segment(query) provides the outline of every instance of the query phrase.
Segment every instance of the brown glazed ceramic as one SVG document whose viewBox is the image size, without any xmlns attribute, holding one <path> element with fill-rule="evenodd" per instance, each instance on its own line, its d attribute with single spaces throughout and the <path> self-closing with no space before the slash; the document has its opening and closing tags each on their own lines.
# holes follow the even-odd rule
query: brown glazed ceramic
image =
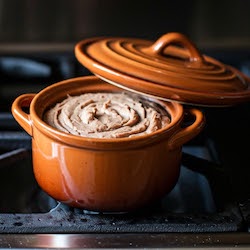
<svg viewBox="0 0 250 250">
<path fill-rule="evenodd" d="M 131 38 L 118 38 L 114 37 L 100 38 L 90 38 L 80 41 L 75 47 L 75 53 L 78 60 L 86 67 L 95 74 L 109 82 L 120 87 L 134 91 L 150 95 L 155 96 L 164 100 L 174 100 L 178 102 L 206 106 L 227 106 L 250 100 L 250 78 L 229 65 L 226 65 L 206 55 L 202 55 L 196 47 L 185 35 L 178 33 L 167 33 L 154 42 L 146 40 Z"/>
<path fill-rule="evenodd" d="M 17 121 L 32 138 L 32 151 L 34 175 L 40 187 L 52 197 L 57 200 L 72 206 L 94 211 L 123 212 L 133 210 L 148 204 L 152 201 L 161 198 L 173 188 L 179 176 L 182 145 L 190 140 L 200 132 L 204 124 L 204 118 L 201 112 L 195 109 L 184 109 L 182 105 L 174 102 L 161 102 L 170 114 L 171 120 L 169 125 L 151 134 L 130 138 L 101 139 L 91 138 L 86 138 L 65 133 L 48 126 L 42 119 L 44 113 L 49 107 L 62 100 L 68 95 L 78 95 L 89 92 L 121 91 L 121 89 L 109 84 L 94 76 L 88 76 L 66 80 L 52 85 L 35 94 L 24 94 L 16 98 L 12 106 L 12 113 Z M 194 117 L 190 125 L 183 126 L 187 118 L 186 113 Z M 23 111 L 25 107 L 30 109 L 29 113 Z"/>
</svg>

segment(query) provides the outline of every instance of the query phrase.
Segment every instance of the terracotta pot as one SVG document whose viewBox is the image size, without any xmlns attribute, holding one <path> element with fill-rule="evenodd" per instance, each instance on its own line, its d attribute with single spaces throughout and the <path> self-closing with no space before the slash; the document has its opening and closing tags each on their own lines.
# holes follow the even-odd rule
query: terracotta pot
<svg viewBox="0 0 250 250">
<path fill-rule="evenodd" d="M 180 103 L 158 101 L 167 109 L 171 117 L 171 123 L 166 127 L 151 134 L 130 138 L 100 139 L 86 138 L 65 133 L 53 128 L 45 123 L 42 119 L 44 113 L 49 107 L 62 100 L 68 95 L 78 95 L 82 93 L 108 91 L 116 92 L 121 90 L 117 87 L 111 85 L 94 76 L 87 76 L 63 81 L 52 85 L 35 94 L 24 94 L 16 98 L 12 106 L 12 113 L 17 121 L 32 138 L 33 169 L 36 180 L 42 189 L 57 200 L 72 206 L 94 211 L 114 211 L 118 212 L 134 210 L 166 195 L 175 185 L 179 176 L 182 145 L 190 140 L 200 132 L 205 122 L 201 111 L 194 109 L 185 110 Z M 186 119 L 185 112 L 193 117 L 191 124 L 182 127 Z M 29 114 L 22 110 L 26 107 L 30 109 Z"/>
</svg>

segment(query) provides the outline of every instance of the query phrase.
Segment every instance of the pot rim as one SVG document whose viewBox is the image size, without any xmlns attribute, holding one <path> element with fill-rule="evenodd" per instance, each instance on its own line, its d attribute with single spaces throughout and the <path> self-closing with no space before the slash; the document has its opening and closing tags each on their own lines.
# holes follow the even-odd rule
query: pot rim
<svg viewBox="0 0 250 250">
<path fill-rule="evenodd" d="M 167 138 L 181 121 L 184 114 L 183 106 L 179 103 L 175 102 L 168 102 L 145 96 L 143 97 L 159 103 L 166 109 L 170 116 L 171 120 L 170 124 L 160 129 L 149 134 L 131 137 L 115 138 L 93 138 L 75 135 L 64 132 L 52 127 L 43 121 L 42 117 L 46 109 L 54 105 L 57 101 L 51 101 L 51 103 L 43 102 L 44 107 L 42 109 L 41 115 L 36 111 L 40 99 L 48 99 L 54 93 L 61 94 L 57 97 L 53 96 L 54 100 L 59 100 L 60 96 L 65 98 L 66 94 L 62 94 L 65 87 L 70 91 L 76 95 L 82 89 L 81 93 L 89 93 L 89 91 L 84 91 L 87 85 L 93 92 L 95 83 L 97 85 L 106 86 L 111 92 L 124 91 L 124 90 L 108 83 L 93 75 L 89 76 L 84 76 L 72 78 L 55 83 L 43 89 L 35 95 L 30 105 L 30 115 L 32 123 L 39 131 L 56 140 L 64 143 L 80 147 L 88 147 L 97 149 L 102 148 L 106 149 L 111 148 L 114 150 L 114 145 L 117 146 L 117 149 L 123 146 L 131 148 L 154 143 Z M 78 85 L 78 90 L 73 90 L 74 85 Z M 99 88 L 99 92 L 107 90 L 106 89 L 100 90 Z"/>
</svg>

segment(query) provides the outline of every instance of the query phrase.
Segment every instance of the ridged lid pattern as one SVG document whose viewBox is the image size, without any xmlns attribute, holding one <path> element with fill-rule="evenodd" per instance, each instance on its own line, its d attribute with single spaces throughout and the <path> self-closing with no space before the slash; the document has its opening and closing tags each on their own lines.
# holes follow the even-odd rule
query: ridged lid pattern
<svg viewBox="0 0 250 250">
<path fill-rule="evenodd" d="M 95 74 L 109 82 L 131 91 L 137 92 L 156 97 L 160 99 L 200 105 L 219 106 L 231 105 L 250 100 L 249 78 L 231 66 L 222 63 L 206 55 L 202 55 L 193 43 L 185 36 L 179 33 L 167 33 L 154 42 L 146 40 L 131 38 L 105 37 L 101 38 L 92 38 L 83 40 L 78 43 L 75 48 L 75 53 L 78 60 L 87 68 Z"/>
</svg>

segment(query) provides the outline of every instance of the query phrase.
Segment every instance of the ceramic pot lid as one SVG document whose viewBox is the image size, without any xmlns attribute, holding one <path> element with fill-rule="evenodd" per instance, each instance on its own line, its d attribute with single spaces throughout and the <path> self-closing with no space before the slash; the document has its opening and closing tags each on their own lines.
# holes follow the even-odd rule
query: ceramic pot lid
<svg viewBox="0 0 250 250">
<path fill-rule="evenodd" d="M 226 65 L 206 55 L 202 55 L 193 43 L 185 36 L 179 33 L 167 33 L 154 42 L 135 38 L 99 37 L 82 40 L 75 47 L 75 54 L 78 60 L 82 64 L 96 75 L 110 83 L 131 91 L 156 97 L 163 100 L 169 100 L 196 105 L 221 106 L 232 105 L 250 100 L 250 79 L 238 70 L 228 65 Z"/>
</svg>

